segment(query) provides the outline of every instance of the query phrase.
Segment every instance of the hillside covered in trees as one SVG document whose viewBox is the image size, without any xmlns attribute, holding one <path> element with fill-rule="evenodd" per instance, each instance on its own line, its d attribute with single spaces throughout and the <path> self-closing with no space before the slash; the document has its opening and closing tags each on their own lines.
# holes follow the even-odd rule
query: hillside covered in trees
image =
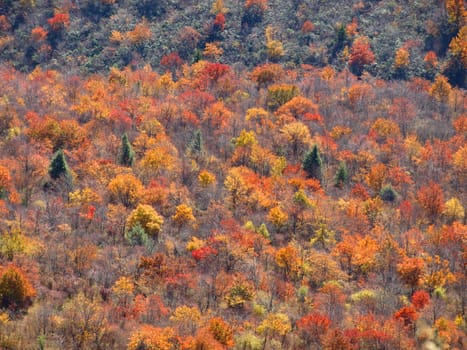
<svg viewBox="0 0 467 350">
<path fill-rule="evenodd" d="M 30 72 L 38 65 L 52 69 L 60 69 L 65 66 L 72 71 L 86 74 L 105 71 L 114 66 L 120 69 L 132 65 L 140 68 L 149 63 L 159 72 L 165 71 L 159 64 L 173 65 L 180 61 L 190 63 L 213 56 L 222 63 L 250 68 L 268 61 L 279 62 L 291 67 L 307 64 L 323 67 L 329 64 L 340 70 L 348 64 L 352 47 L 362 49 L 362 40 L 374 50 L 364 59 L 370 74 L 386 79 L 420 77 L 432 80 L 439 71 L 448 77 L 451 84 L 465 86 L 466 47 L 465 12 L 463 0 L 384 1 L 340 0 L 335 1 L 259 0 L 236 1 L 228 0 L 204 1 L 178 0 L 83 0 L 77 1 L 23 0 L 19 1 L 3 0 L 0 4 L 0 59 L 11 64 L 17 69 Z M 354 66 L 354 73 L 359 73 L 359 68 Z"/>
<path fill-rule="evenodd" d="M 306 1 L 193 2 L 189 1 L 5 1 L 0 1 L 1 56 L 0 75 L 0 349 L 254 350 L 269 349 L 357 350 L 462 349 L 467 348 L 467 120 L 464 81 L 466 62 L 466 14 L 463 1 Z"/>
</svg>

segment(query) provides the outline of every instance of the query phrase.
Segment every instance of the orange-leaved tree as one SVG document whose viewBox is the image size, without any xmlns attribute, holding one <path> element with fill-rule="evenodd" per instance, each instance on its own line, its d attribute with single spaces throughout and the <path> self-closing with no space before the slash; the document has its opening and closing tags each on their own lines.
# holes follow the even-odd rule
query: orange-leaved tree
<svg viewBox="0 0 467 350">
<path fill-rule="evenodd" d="M 356 38 L 351 48 L 350 53 L 350 58 L 349 63 L 351 71 L 358 76 L 362 75 L 364 66 L 371 64 L 375 61 L 375 57 L 373 52 L 371 49 L 368 37 L 364 36 L 361 36 Z"/>
<path fill-rule="evenodd" d="M 31 283 L 22 270 L 14 265 L 10 265 L 0 271 L 0 306 L 3 308 L 8 308 L 14 310 L 18 310 L 27 307 L 32 303 L 32 298 L 37 294 Z"/>
<path fill-rule="evenodd" d="M 163 328 L 157 327 L 150 325 L 143 325 L 131 334 L 127 348 L 127 350 L 151 349 L 156 350 L 172 350 L 176 348 L 176 344 L 178 344 L 178 338 L 176 333 L 174 329 L 169 327 Z"/>
</svg>

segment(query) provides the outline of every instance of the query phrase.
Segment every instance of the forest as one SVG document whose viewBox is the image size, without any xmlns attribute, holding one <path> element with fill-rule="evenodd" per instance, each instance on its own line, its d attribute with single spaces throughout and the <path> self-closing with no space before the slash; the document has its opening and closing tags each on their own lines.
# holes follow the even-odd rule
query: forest
<svg viewBox="0 0 467 350">
<path fill-rule="evenodd" d="M 145 350 L 408 350 L 467 349 L 467 98 L 464 87 L 467 62 L 467 14 L 463 1 L 294 1 L 262 0 L 197 2 L 189 1 L 116 0 L 80 1 L 0 0 L 0 273 L 0 349 Z"/>
</svg>

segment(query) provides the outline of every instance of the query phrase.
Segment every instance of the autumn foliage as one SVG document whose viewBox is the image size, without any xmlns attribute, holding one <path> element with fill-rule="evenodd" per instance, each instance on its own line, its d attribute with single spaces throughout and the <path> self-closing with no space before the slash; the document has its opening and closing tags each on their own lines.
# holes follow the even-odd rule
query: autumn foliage
<svg viewBox="0 0 467 350">
<path fill-rule="evenodd" d="M 70 23 L 70 18 L 68 13 L 63 13 L 57 12 L 53 17 L 48 19 L 47 22 L 51 28 L 52 30 L 57 31 L 66 28 Z"/>
<path fill-rule="evenodd" d="M 66 349 L 372 349 L 465 348 L 466 262 L 466 135 L 465 92 L 442 75 L 412 79 L 410 71 L 417 64 L 436 66 L 433 54 L 423 63 L 411 43 L 387 51 L 387 69 L 407 71 L 406 79 L 389 81 L 373 76 L 378 47 L 361 33 L 361 20 L 352 22 L 336 58 L 340 65 L 287 64 L 258 62 L 254 67 L 229 64 L 223 57 L 231 49 L 220 41 L 206 41 L 187 27 L 174 34 L 186 39 L 186 50 L 197 50 L 197 59 L 191 61 L 187 52 L 167 50 L 154 67 L 132 56 L 134 51 L 166 50 L 152 45 L 156 32 L 150 20 L 136 20 L 135 14 L 116 11 L 121 2 L 100 2 L 94 9 L 117 21 L 122 41 L 112 41 L 112 52 L 128 52 L 128 63 L 93 75 L 42 68 L 26 73 L 1 64 L 2 94 L 0 101 L 0 349 L 68 348 Z M 25 33 L 32 51 L 44 43 L 75 34 L 76 2 L 68 5 L 69 25 L 62 17 L 62 30 L 38 23 Z M 225 20 L 222 36 L 232 35 L 234 10 L 219 1 L 198 34 L 203 36 Z M 311 44 L 322 27 L 298 5 L 296 27 L 308 22 L 300 36 Z M 248 1 L 238 11 L 258 11 L 265 17 L 273 2 Z M 271 40 L 281 40 L 286 50 L 293 49 L 284 33 L 270 29 Z M 243 32 L 258 34 L 263 16 L 255 22 L 244 22 Z M 361 14 L 375 4 L 354 7 Z M 258 56 L 267 55 L 267 46 Z"/>
<path fill-rule="evenodd" d="M 367 37 L 362 36 L 357 38 L 356 38 L 350 50 L 350 55 L 349 64 L 351 68 L 356 75 L 361 75 L 363 71 L 364 66 L 373 63 L 375 59 L 374 53 L 372 51 Z"/>
<path fill-rule="evenodd" d="M 17 266 L 9 266 L 1 271 L 0 280 L 0 303 L 2 308 L 17 310 L 24 308 L 30 305 L 34 296 L 37 294 L 31 283 L 22 271 Z"/>
</svg>

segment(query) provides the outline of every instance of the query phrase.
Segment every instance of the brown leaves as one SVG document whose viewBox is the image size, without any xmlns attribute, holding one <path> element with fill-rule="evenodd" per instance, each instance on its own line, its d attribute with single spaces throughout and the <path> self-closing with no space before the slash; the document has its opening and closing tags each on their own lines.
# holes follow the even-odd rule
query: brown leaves
<svg viewBox="0 0 467 350">
<path fill-rule="evenodd" d="M 424 210 L 427 216 L 431 220 L 435 220 L 442 212 L 444 208 L 444 195 L 440 185 L 432 181 L 426 186 L 422 186 L 417 193 L 417 198 L 420 205 Z"/>
</svg>

